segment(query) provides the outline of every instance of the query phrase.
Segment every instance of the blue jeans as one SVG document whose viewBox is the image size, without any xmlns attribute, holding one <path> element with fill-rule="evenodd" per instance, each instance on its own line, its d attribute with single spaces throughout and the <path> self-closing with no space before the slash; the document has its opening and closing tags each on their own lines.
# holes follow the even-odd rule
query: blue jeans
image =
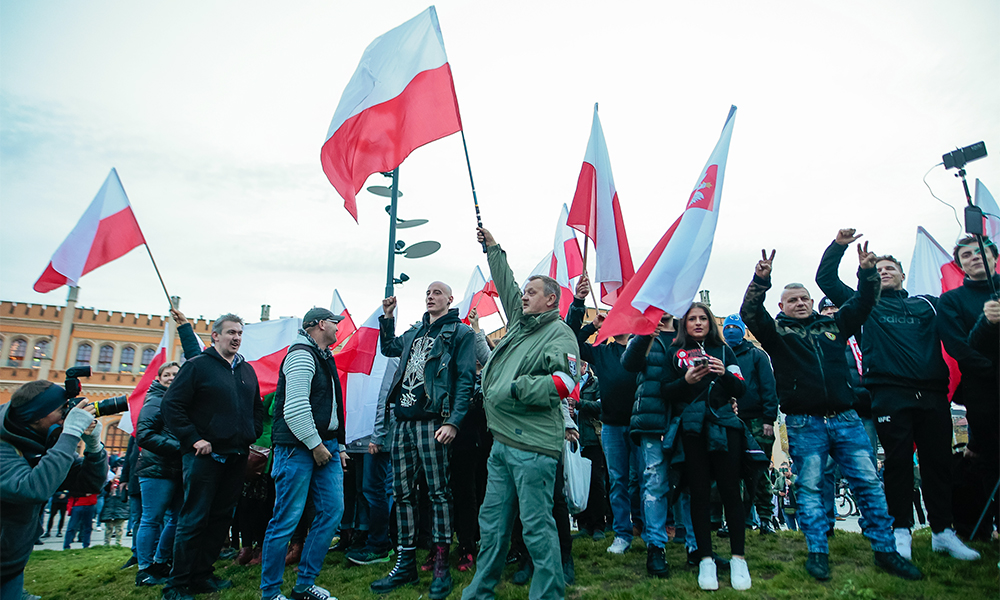
<svg viewBox="0 0 1000 600">
<path fill-rule="evenodd" d="M 176 529 L 176 519 L 183 502 L 183 489 L 180 481 L 167 479 L 140 477 L 140 483 L 142 503 L 141 519 L 138 529 L 135 533 L 137 552 L 138 568 L 143 571 L 155 563 L 162 564 L 172 561 L 174 537 Z"/>
<path fill-rule="evenodd" d="M 860 419 L 853 409 L 831 417 L 821 417 L 805 415 L 787 415 L 786 420 L 790 453 L 797 467 L 796 494 L 798 506 L 797 520 L 805 535 L 809 553 L 828 553 L 827 537 L 828 523 L 822 499 L 823 475 L 828 455 L 832 457 L 849 483 L 860 510 L 865 516 L 864 533 L 870 540 L 873 550 L 880 552 L 895 552 L 895 543 L 882 484 L 878 478 L 871 457 L 870 441 Z"/>
<path fill-rule="evenodd" d="M 24 577 L 23 569 L 21 572 L 0 584 L 0 599 L 5 600 L 9 598 L 15 600 L 20 600 L 23 596 L 25 591 L 23 587 Z"/>
<path fill-rule="evenodd" d="M 83 548 L 88 548 L 90 544 L 95 508 L 94 504 L 86 506 L 74 506 L 72 511 L 64 540 L 63 549 L 68 549 L 78 531 Z"/>
<path fill-rule="evenodd" d="M 642 537 L 647 546 L 655 546 L 664 548 L 668 542 L 666 531 L 667 520 L 669 513 L 668 495 L 670 490 L 670 485 L 668 477 L 668 465 L 659 435 L 641 435 L 641 449 L 644 458 L 645 468 L 643 472 L 644 526 Z"/>
<path fill-rule="evenodd" d="M 273 516 L 268 525 L 262 549 L 262 568 L 261 589 L 263 598 L 273 597 L 281 591 L 288 543 L 300 519 L 311 491 L 316 513 L 304 544 L 298 571 L 297 585 L 313 585 L 321 567 L 334 532 L 339 525 L 344 511 L 343 471 L 339 456 L 339 446 L 336 440 L 322 442 L 333 456 L 327 464 L 321 467 L 317 466 L 310 451 L 303 446 L 275 445 L 273 452 L 272 476 L 275 481 L 276 496 Z"/>
<path fill-rule="evenodd" d="M 389 529 L 389 519 L 391 511 L 392 487 L 390 456 L 387 451 L 382 451 L 376 454 L 364 454 L 364 471 L 363 494 L 368 504 L 369 528 L 367 546 L 381 550 L 392 548 L 388 533 Z"/>
<path fill-rule="evenodd" d="M 130 512 L 128 524 L 128 528 L 132 535 L 132 546 L 131 548 L 133 556 L 137 559 L 137 534 L 138 526 L 141 520 L 142 510 L 141 495 L 129 495 L 129 506 Z"/>
<path fill-rule="evenodd" d="M 631 466 L 635 464 L 637 471 L 641 470 L 639 449 L 632 441 L 629 435 L 627 426 L 610 425 L 604 424 L 601 435 L 607 465 L 610 483 L 609 492 L 614 534 L 616 538 L 621 538 L 631 543 L 633 536 L 632 511 L 630 481 Z"/>
<path fill-rule="evenodd" d="M 677 506 L 681 523 L 685 530 L 685 543 L 686 549 L 690 552 L 696 551 L 698 547 L 697 541 L 694 533 L 694 529 L 690 511 L 690 505 L 691 499 L 689 493 L 685 491 L 680 493 L 677 500 Z"/>
</svg>

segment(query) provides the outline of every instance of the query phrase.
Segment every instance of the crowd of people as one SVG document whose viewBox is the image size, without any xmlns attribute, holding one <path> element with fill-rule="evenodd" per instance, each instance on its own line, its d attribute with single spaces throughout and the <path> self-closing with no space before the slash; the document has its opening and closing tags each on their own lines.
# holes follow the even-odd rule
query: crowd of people
<svg viewBox="0 0 1000 600">
<path fill-rule="evenodd" d="M 718 590 L 721 568 L 737 591 L 751 589 L 754 557 L 746 553 L 746 531 L 801 528 L 809 550 L 804 569 L 818 581 L 830 579 L 828 538 L 834 534 L 834 494 L 840 477 L 847 479 L 873 550 L 875 565 L 894 576 L 915 580 L 923 577 L 911 559 L 915 476 L 919 479 L 931 531 L 931 548 L 960 560 L 980 558 L 957 534 L 971 535 L 973 523 L 984 506 L 988 517 L 980 530 L 991 534 L 999 519 L 990 493 L 1000 474 L 1000 305 L 996 244 L 962 237 L 953 251 L 964 285 L 939 297 L 906 294 L 901 261 L 869 252 L 853 229 L 842 229 L 824 253 L 815 280 L 825 296 L 814 311 L 814 299 L 805 284 L 788 283 L 780 289 L 779 314 L 764 309 L 776 254 L 762 251 L 739 312 L 718 320 L 709 306 L 697 301 L 682 315 L 664 314 L 650 335 L 616 334 L 607 344 L 589 342 L 605 322 L 603 314 L 584 324 L 590 282 L 585 274 L 564 321 L 560 316 L 560 285 L 552 277 L 530 276 L 521 289 L 508 265 L 505 253 L 486 229 L 476 230 L 507 319 L 504 337 L 494 342 L 479 327 L 474 310 L 467 326 L 447 284 L 433 281 L 427 288 L 423 318 L 401 335 L 396 334 L 394 296 L 385 299 L 380 320 L 381 353 L 391 358 L 382 381 L 373 434 L 347 445 L 343 386 L 332 350 L 342 317 L 322 308 L 311 308 L 281 364 L 276 392 L 262 399 L 255 370 L 239 354 L 244 322 L 236 314 L 221 315 L 202 351 L 190 323 L 173 309 L 186 361 L 160 366 L 123 464 L 110 470 L 93 404 L 71 405 L 66 390 L 44 380 L 23 385 L 0 410 L 0 600 L 24 598 L 23 571 L 38 536 L 51 535 L 53 517 L 73 506 L 65 537 L 78 530 L 86 548 L 96 517 L 105 524 L 106 543 L 120 542 L 123 527 L 132 531 L 136 586 L 163 586 L 163 599 L 181 600 L 233 586 L 213 573 L 219 558 L 233 558 L 239 564 L 260 564 L 262 600 L 323 600 L 333 595 L 315 583 L 329 551 L 345 551 L 347 561 L 365 565 L 393 562 L 370 590 L 382 594 L 420 582 L 420 571 L 431 571 L 429 598 L 446 599 L 454 590 L 452 564 L 462 571 L 475 570 L 461 599 L 492 598 L 505 566 L 517 561 L 514 583 L 531 585 L 530 598 L 560 599 L 575 581 L 564 456 L 577 445 L 592 463 L 587 507 L 575 514 L 580 536 L 609 541 L 610 555 L 622 555 L 641 537 L 649 577 L 669 578 L 665 545 L 681 535 L 701 590 Z M 967 407 L 969 445 L 957 456 L 953 450 L 949 374 L 942 348 L 957 361 L 962 378 L 952 400 Z M 841 282 L 837 272 L 847 246 L 858 243 L 857 288 Z M 771 464 L 780 418 L 787 432 L 788 463 Z M 713 550 L 713 532 L 729 541 L 730 559 Z M 285 587 L 286 566 L 297 562 L 296 581 Z M 51 498 L 48 530 L 43 535 L 42 510 Z M 430 550 L 418 565 L 417 548 Z"/>
</svg>

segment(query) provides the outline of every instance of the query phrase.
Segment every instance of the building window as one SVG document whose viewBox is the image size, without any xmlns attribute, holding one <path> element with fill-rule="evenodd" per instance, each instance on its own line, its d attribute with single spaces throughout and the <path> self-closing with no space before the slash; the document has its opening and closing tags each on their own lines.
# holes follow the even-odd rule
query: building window
<svg viewBox="0 0 1000 600">
<path fill-rule="evenodd" d="M 27 345 L 27 341 L 23 339 L 18 339 L 13 342 L 10 348 L 10 351 L 6 365 L 14 367 L 22 366 L 26 352 Z"/>
<path fill-rule="evenodd" d="M 106 451 L 110 455 L 117 455 L 121 456 L 126 453 L 128 442 L 130 436 L 119 428 L 120 420 L 119 422 L 108 425 L 104 443 Z"/>
<path fill-rule="evenodd" d="M 77 350 L 75 366 L 86 366 L 90 364 L 92 352 L 92 346 L 89 344 L 80 344 Z"/>
<path fill-rule="evenodd" d="M 105 345 L 100 348 L 98 360 L 97 371 L 102 372 L 110 372 L 112 361 L 114 350 L 111 345 Z"/>
<path fill-rule="evenodd" d="M 37 342 L 34 348 L 34 353 L 31 367 L 36 368 L 40 367 L 41 359 L 49 356 L 50 340 L 42 340 Z"/>
<path fill-rule="evenodd" d="M 151 348 L 147 348 L 142 351 L 140 367 L 140 372 L 144 373 L 149 364 L 152 360 L 155 355 L 155 350 Z"/>
<path fill-rule="evenodd" d="M 122 350 L 119 369 L 120 372 L 131 372 L 135 357 L 135 349 L 131 347 L 127 347 Z"/>
</svg>

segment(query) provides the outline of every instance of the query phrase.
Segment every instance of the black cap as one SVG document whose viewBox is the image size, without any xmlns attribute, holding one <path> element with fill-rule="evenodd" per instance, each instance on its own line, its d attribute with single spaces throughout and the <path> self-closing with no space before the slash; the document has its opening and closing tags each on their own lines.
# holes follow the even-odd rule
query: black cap
<svg viewBox="0 0 1000 600">
<path fill-rule="evenodd" d="M 316 325 L 318 322 L 326 320 L 332 320 L 335 324 L 345 318 L 341 315 L 337 315 L 327 309 L 319 307 L 314 307 L 308 311 L 303 318 L 303 328 L 307 329 Z"/>
<path fill-rule="evenodd" d="M 818 312 L 821 312 L 827 308 L 834 307 L 832 308 L 837 308 L 836 304 L 833 303 L 829 298 L 824 296 L 820 301 L 818 307 Z"/>
</svg>

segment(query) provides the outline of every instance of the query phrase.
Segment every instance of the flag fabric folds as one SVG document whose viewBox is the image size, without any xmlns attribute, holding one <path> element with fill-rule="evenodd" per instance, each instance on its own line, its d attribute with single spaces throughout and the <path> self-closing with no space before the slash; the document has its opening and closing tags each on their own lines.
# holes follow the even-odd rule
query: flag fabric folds
<svg viewBox="0 0 1000 600">
<path fill-rule="evenodd" d="M 986 226 L 985 230 L 986 234 L 992 241 L 1000 243 L 1000 208 L 991 193 L 981 181 L 977 178 L 975 188 L 974 204 L 980 208 L 986 215 Z"/>
<path fill-rule="evenodd" d="M 261 395 L 265 396 L 276 391 L 279 369 L 288 349 L 295 341 L 302 322 L 301 318 L 289 317 L 245 325 L 239 352 L 254 369 L 258 379 Z"/>
<path fill-rule="evenodd" d="M 321 151 L 322 167 L 330 182 L 344 199 L 345 209 L 358 221 L 356 196 L 370 174 L 394 170 L 415 148 L 461 130 L 461 121 L 451 73 L 435 8 L 431 6 L 419 15 L 377 38 L 367 47 L 355 72 L 345 89 L 334 115 Z"/>
<path fill-rule="evenodd" d="M 46 269 L 33 286 L 36 292 L 45 293 L 66 285 L 76 285 L 83 275 L 124 255 L 136 247 L 146 242 L 136 220 L 116 170 L 112 168 L 98 193 L 77 224 L 56 251 Z"/>
<path fill-rule="evenodd" d="M 597 339 L 598 343 L 615 335 L 627 333 L 648 334 L 653 332 L 662 314 L 667 313 L 678 317 L 686 313 L 697 293 L 709 261 L 719 213 L 727 157 L 737 108 L 732 106 L 720 137 L 689 198 L 682 214 L 670 227 L 654 248 L 632 280 L 620 291 L 618 299 L 601 328 Z"/>
<path fill-rule="evenodd" d="M 459 317 L 464 323 L 468 324 L 468 318 L 472 308 L 476 308 L 478 317 L 484 317 L 498 312 L 498 307 L 494 299 L 498 297 L 498 293 L 492 279 L 486 280 L 478 264 L 474 269 L 466 289 L 465 295 L 458 305 Z"/>
<path fill-rule="evenodd" d="M 337 339 L 333 347 L 337 348 L 355 332 L 357 328 L 349 312 L 340 295 L 338 290 L 334 289 L 330 309 L 335 315 L 339 315 L 344 317 L 338 324 Z"/>
<path fill-rule="evenodd" d="M 528 276 L 541 275 L 550 276 L 558 282 L 561 288 L 560 303 L 560 315 L 565 317 L 573 300 L 576 280 L 582 273 L 583 269 L 582 254 L 576 237 L 575 230 L 567 225 L 568 213 L 567 205 L 563 204 L 557 224 L 552 252 L 548 253 L 531 272 Z"/>
<path fill-rule="evenodd" d="M 609 155 L 597 109 L 595 104 L 591 134 L 567 222 L 569 226 L 579 231 L 594 242 L 597 268 L 592 281 L 601 284 L 601 300 L 608 305 L 613 305 L 620 290 L 635 274 L 618 197 L 613 178 Z"/>
<path fill-rule="evenodd" d="M 380 305 L 348 341 L 341 352 L 336 355 L 337 369 L 344 392 L 346 422 L 345 435 L 347 444 L 373 433 L 381 383 L 389 361 L 380 351 L 379 318 L 383 311 Z"/>
</svg>

